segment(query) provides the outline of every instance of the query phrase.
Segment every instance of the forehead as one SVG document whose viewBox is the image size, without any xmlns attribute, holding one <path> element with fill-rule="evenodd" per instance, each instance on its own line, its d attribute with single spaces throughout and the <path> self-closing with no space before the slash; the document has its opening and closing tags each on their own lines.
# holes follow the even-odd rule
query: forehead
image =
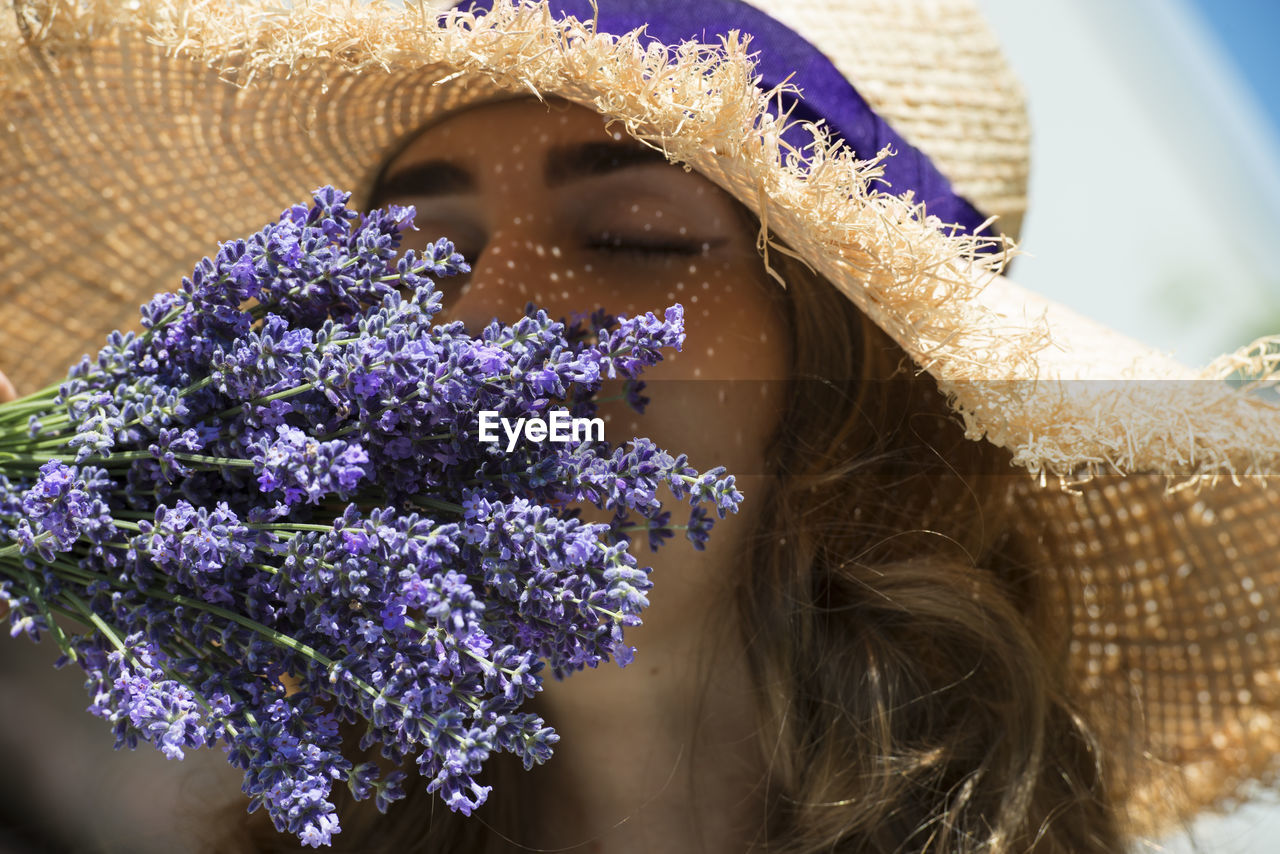
<svg viewBox="0 0 1280 854">
<path fill-rule="evenodd" d="M 420 160 L 424 158 L 488 153 L 495 156 L 500 153 L 538 155 L 545 150 L 568 142 L 607 141 L 638 149 L 648 148 L 626 134 L 619 121 L 606 130 L 606 118 L 593 110 L 559 98 L 548 98 L 545 103 L 530 95 L 468 107 L 443 117 L 424 128 L 392 159 L 392 163 Z"/>
</svg>

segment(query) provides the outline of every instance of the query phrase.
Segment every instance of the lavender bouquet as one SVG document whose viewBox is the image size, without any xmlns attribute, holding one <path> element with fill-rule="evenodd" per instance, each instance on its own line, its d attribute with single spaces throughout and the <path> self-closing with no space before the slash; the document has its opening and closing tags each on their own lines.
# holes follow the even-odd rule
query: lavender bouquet
<svg viewBox="0 0 1280 854">
<path fill-rule="evenodd" d="M 85 358 L 60 385 L 0 407 L 0 592 L 10 608 L 11 634 L 50 635 L 63 651 L 57 666 L 74 661 L 85 669 L 92 713 L 113 723 L 117 748 L 146 740 L 172 759 L 193 748 L 220 744 L 244 776 L 250 811 L 265 806 L 277 828 L 318 847 L 339 831 L 330 788 L 344 782 L 358 800 L 373 797 L 379 810 L 404 794 L 404 774 L 345 758 L 338 724 L 364 724 L 360 750 L 376 747 L 397 766 L 413 760 L 430 790 L 467 815 L 490 794 L 474 777 L 494 751 L 513 752 L 528 768 L 549 758 L 558 735 L 521 705 L 540 690 L 545 667 L 558 678 L 611 658 L 624 667 L 634 653 L 623 638 L 647 604 L 648 573 L 627 550 L 632 535 L 643 532 L 654 550 L 679 527 L 701 549 L 716 517 L 735 510 L 742 497 L 721 468 L 701 473 L 642 438 L 615 449 L 605 442 L 522 443 L 511 450 L 479 439 L 479 412 L 544 420 L 555 405 L 589 418 L 604 379 L 625 379 L 627 399 L 641 409 L 639 374 L 683 341 L 681 306 L 632 318 L 597 313 L 568 326 L 529 306 L 515 325 L 492 324 L 472 338 L 460 323 L 432 324 L 441 302 L 432 278 L 470 270 L 445 238 L 421 253 L 397 251 L 415 211 L 395 206 L 361 215 L 347 207 L 348 195 L 327 186 L 249 239 L 225 243 L 173 292 L 160 294 L 142 308 L 142 334 L 113 333 L 95 361 Z M 686 525 L 673 525 L 657 494 L 661 484 L 692 506 Z M 586 524 L 570 506 L 579 501 L 613 512 L 611 523 Z M 54 616 L 76 620 L 86 631 L 72 635 Z"/>
</svg>

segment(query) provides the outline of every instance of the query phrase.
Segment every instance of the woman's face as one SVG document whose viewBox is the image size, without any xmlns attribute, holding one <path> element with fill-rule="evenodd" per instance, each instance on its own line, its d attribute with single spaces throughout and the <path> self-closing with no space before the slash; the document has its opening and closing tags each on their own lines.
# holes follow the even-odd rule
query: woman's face
<svg viewBox="0 0 1280 854">
<path fill-rule="evenodd" d="M 733 380 L 777 381 L 786 377 L 787 330 L 777 302 L 781 288 L 765 273 L 752 232 L 745 228 L 731 196 L 697 173 L 687 172 L 619 130 L 607 131 L 602 116 L 572 103 L 524 98 L 483 105 L 456 113 L 425 130 L 389 164 L 372 202 L 415 205 L 417 232 L 408 232 L 404 247 L 420 249 L 443 235 L 451 239 L 473 269 L 469 275 L 441 279 L 445 320 L 462 320 L 473 334 L 493 319 L 515 321 L 529 300 L 555 317 L 572 319 L 602 307 L 614 314 L 661 313 L 678 301 L 685 309 L 686 345 L 644 374 L 651 403 L 643 417 L 622 404 L 602 407 L 607 439 L 615 444 L 639 434 L 674 452 L 686 452 L 694 466 L 726 465 L 732 474 L 758 474 L 768 418 L 761 417 L 779 390 L 761 382 L 733 384 Z"/>
</svg>

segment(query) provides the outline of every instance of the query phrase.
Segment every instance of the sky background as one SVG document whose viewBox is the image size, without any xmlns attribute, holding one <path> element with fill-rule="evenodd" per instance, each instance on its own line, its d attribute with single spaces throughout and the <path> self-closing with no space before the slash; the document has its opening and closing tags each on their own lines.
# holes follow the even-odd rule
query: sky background
<svg viewBox="0 0 1280 854">
<path fill-rule="evenodd" d="M 978 0 L 1027 92 L 1033 139 L 1029 207 L 1020 246 L 1035 257 L 1019 257 L 1011 273 L 1015 280 L 1196 367 L 1266 334 L 1280 334 L 1280 135 L 1280 0 Z M 1268 794 L 1223 818 L 1202 818 L 1185 834 L 1146 849 L 1174 854 L 1273 854 L 1280 849 L 1280 801 Z"/>
<path fill-rule="evenodd" d="M 1280 220 L 1280 117 L 1276 84 L 1280 63 L 1266 55 L 1262 37 L 1278 35 L 1276 3 L 1221 0 L 1203 10 L 1191 0 L 1036 0 L 979 0 L 1027 91 L 1033 136 L 1032 170 L 1022 248 L 1032 255 L 1016 262 L 1012 278 L 1197 367 L 1262 335 L 1280 332 L 1280 276 L 1272 259 L 1276 222 Z M 1232 38 L 1250 39 L 1237 60 Z"/>
<path fill-rule="evenodd" d="M 1193 0 L 1192 5 L 1210 32 L 1206 33 L 1221 42 L 1227 59 L 1239 74 L 1269 121 L 1273 132 L 1280 133 L 1280 63 L 1277 59 L 1276 40 L 1280 32 L 1280 4 L 1273 0 Z"/>
</svg>

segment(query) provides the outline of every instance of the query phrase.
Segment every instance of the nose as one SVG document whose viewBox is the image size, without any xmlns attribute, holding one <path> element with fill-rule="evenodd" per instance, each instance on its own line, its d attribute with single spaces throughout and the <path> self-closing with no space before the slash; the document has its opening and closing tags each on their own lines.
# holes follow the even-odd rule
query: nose
<svg viewBox="0 0 1280 854">
<path fill-rule="evenodd" d="M 564 313 L 575 293 L 579 293 L 580 275 L 566 266 L 565 253 L 537 219 L 527 215 L 512 218 L 501 227 L 494 230 L 488 243 L 475 259 L 468 259 L 473 270 L 454 291 L 452 300 L 446 292 L 442 321 L 461 320 L 473 335 L 496 318 L 499 322 L 510 323 L 522 316 L 525 305 L 531 301 L 554 317 Z"/>
</svg>

